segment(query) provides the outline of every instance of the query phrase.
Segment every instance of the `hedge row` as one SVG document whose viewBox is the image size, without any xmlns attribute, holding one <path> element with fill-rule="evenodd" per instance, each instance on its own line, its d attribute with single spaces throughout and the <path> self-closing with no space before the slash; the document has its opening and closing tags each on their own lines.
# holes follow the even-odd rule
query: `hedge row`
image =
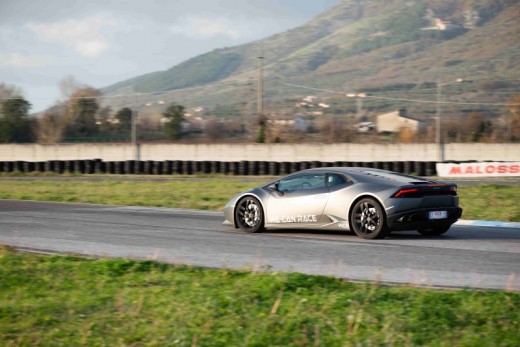
<svg viewBox="0 0 520 347">
<path fill-rule="evenodd" d="M 289 162 L 247 161 L 230 162 L 212 161 L 118 161 L 86 160 L 75 160 L 57 161 L 34 162 L 18 161 L 0 161 L 0 172 L 22 172 L 26 173 L 37 172 L 71 173 L 86 174 L 131 174 L 166 175 L 179 174 L 183 175 L 204 174 L 247 175 L 283 175 L 309 168 L 341 166 L 376 168 L 408 174 L 413 174 L 421 176 L 436 176 L 436 162 L 431 161 L 425 162 L 421 161 L 371 162 L 323 162 L 319 161 Z"/>
</svg>

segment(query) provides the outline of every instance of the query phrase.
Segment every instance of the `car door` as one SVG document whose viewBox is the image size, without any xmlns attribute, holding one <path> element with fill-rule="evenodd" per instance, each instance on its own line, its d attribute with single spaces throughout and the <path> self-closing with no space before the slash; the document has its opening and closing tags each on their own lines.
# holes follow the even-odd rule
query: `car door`
<svg viewBox="0 0 520 347">
<path fill-rule="evenodd" d="M 322 218 L 324 224 L 323 226 L 332 229 L 348 229 L 349 227 L 348 221 L 349 207 L 353 200 L 357 194 L 355 190 L 352 190 L 354 183 L 351 178 L 343 174 L 335 173 L 329 173 L 326 178 L 326 182 L 330 192 L 326 207 L 325 207 Z M 327 219 L 330 221 L 327 223 Z"/>
<path fill-rule="evenodd" d="M 326 184 L 325 180 L 326 174 L 318 172 L 316 173 L 303 173 L 289 176 L 277 182 L 273 189 L 270 191 L 266 211 L 266 223 L 270 224 L 288 227 L 300 227 L 318 225 L 320 224 L 322 215 L 329 196 L 329 189 Z"/>
</svg>

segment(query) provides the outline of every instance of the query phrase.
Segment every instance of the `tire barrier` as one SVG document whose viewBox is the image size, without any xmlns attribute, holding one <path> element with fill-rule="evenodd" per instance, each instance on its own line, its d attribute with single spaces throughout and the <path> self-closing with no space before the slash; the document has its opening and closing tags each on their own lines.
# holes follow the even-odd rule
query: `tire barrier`
<svg viewBox="0 0 520 347">
<path fill-rule="evenodd" d="M 403 162 L 403 173 L 408 175 L 412 174 L 413 170 L 414 170 L 413 166 L 413 162 L 411 161 L 407 161 Z"/>
<path fill-rule="evenodd" d="M 413 173 L 419 176 L 425 176 L 425 163 L 423 162 L 417 161 L 419 162 L 414 162 L 414 169 Z"/>
<path fill-rule="evenodd" d="M 436 162 L 430 161 L 429 162 L 425 162 L 425 176 L 432 176 L 436 175 Z"/>
<path fill-rule="evenodd" d="M 394 163 L 392 162 L 382 162 L 382 169 L 385 170 L 390 171 L 394 171 Z"/>
<path fill-rule="evenodd" d="M 280 163 L 278 162 L 269 162 L 269 169 L 267 174 L 270 175 L 276 176 L 280 175 Z"/>
<path fill-rule="evenodd" d="M 280 175 L 286 175 L 291 173 L 291 163 L 289 162 L 282 162 L 280 166 Z"/>
<path fill-rule="evenodd" d="M 436 176 L 436 161 L 414 161 L 358 162 L 340 161 L 332 162 L 310 161 L 297 162 L 239 161 L 228 162 L 214 161 L 181 161 L 177 160 L 155 161 L 137 161 L 133 160 L 121 161 L 104 161 L 96 159 L 94 160 L 57 160 L 42 162 L 10 161 L 0 161 L 0 172 L 12 173 L 17 172 L 25 173 L 36 172 L 42 173 L 47 172 L 53 172 L 59 174 L 106 174 L 129 175 L 188 175 L 211 174 L 250 176 L 276 176 L 285 175 L 306 169 L 315 168 L 340 166 L 345 167 L 361 167 L 379 169 L 420 176 Z"/>
<path fill-rule="evenodd" d="M 245 175 L 249 175 L 249 162 L 247 161 L 240 161 L 242 162 L 238 162 L 238 175 L 245 176 Z"/>
</svg>

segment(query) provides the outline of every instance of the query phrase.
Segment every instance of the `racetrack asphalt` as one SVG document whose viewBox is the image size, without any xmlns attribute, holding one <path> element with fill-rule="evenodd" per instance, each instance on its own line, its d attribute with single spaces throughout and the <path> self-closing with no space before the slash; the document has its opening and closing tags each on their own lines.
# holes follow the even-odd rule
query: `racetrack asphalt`
<svg viewBox="0 0 520 347">
<path fill-rule="evenodd" d="M 447 234 L 437 237 L 424 237 L 414 232 L 396 233 L 384 240 L 364 240 L 350 234 L 318 231 L 273 231 L 260 234 L 246 234 L 222 223 L 224 219 L 221 212 L 196 211 L 164 208 L 153 208 L 8 200 L 0 200 L 0 243 L 30 250 L 97 256 L 154 259 L 176 264 L 257 271 L 286 271 L 335 276 L 355 281 L 378 281 L 390 283 L 449 288 L 475 288 L 520 291 L 520 228 L 513 225 L 507 228 L 472 225 L 454 225 Z"/>
</svg>

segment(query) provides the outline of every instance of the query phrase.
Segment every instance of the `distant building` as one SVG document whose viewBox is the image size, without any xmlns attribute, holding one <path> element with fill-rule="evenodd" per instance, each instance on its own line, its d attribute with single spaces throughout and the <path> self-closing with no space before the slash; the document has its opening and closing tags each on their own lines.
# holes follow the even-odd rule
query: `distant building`
<svg viewBox="0 0 520 347">
<path fill-rule="evenodd" d="M 377 116 L 376 126 L 378 132 L 390 132 L 394 133 L 398 132 L 403 128 L 408 128 L 412 133 L 416 133 L 425 126 L 425 122 L 406 116 L 406 110 L 399 110 L 393 112 L 382 114 Z"/>
<path fill-rule="evenodd" d="M 276 129 L 280 131 L 288 131 L 290 132 L 294 130 L 305 132 L 308 130 L 309 126 L 312 126 L 314 122 L 308 117 L 303 117 L 299 116 L 295 118 L 284 118 L 284 117 L 268 119 L 268 124 L 271 129 Z"/>
<path fill-rule="evenodd" d="M 467 29 L 472 29 L 478 26 L 479 23 L 481 19 L 479 14 L 478 11 L 474 10 L 467 10 L 463 12 L 464 19 L 464 23 L 463 27 Z"/>
<path fill-rule="evenodd" d="M 282 118 L 284 119 L 269 119 L 267 123 L 273 126 L 283 126 L 281 127 L 293 126 L 294 124 L 294 119 L 288 119 Z"/>
<path fill-rule="evenodd" d="M 432 31 L 430 30 L 437 31 L 448 31 L 455 30 L 460 28 L 460 26 L 452 23 L 449 21 L 445 21 L 439 18 L 435 18 L 433 25 L 433 26 L 421 28 L 421 30 L 428 31 Z"/>
<path fill-rule="evenodd" d="M 315 96 L 310 95 L 312 96 L 305 96 L 307 97 L 303 98 L 303 102 L 304 101 L 308 103 L 312 103 L 318 98 Z"/>
<path fill-rule="evenodd" d="M 308 125 L 306 120 L 300 117 L 298 117 L 294 119 L 294 127 L 298 130 L 304 132 L 308 130 Z"/>
<path fill-rule="evenodd" d="M 364 122 L 361 122 L 355 125 L 355 128 L 358 130 L 356 131 L 362 133 L 374 131 L 376 129 L 376 125 L 372 122 L 368 121 Z"/>
</svg>

